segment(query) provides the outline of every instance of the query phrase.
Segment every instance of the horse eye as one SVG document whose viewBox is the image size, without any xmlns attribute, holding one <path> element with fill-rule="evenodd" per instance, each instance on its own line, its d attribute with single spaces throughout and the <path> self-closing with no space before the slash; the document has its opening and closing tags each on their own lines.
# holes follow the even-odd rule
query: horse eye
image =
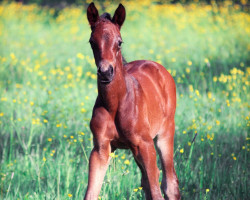
<svg viewBox="0 0 250 200">
<path fill-rule="evenodd" d="M 118 46 L 120 49 L 123 42 L 121 41 L 118 42 Z"/>
</svg>

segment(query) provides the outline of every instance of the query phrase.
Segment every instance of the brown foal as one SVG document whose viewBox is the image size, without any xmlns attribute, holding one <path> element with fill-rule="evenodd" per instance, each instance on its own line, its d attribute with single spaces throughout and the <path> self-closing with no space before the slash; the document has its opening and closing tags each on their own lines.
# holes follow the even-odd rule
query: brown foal
<svg viewBox="0 0 250 200">
<path fill-rule="evenodd" d="M 85 197 L 86 200 L 97 199 L 99 194 L 110 159 L 109 154 L 119 148 L 130 149 L 134 156 L 135 160 L 141 171 L 142 175 L 141 183 L 145 193 L 146 199 L 164 199 L 161 193 L 161 189 L 165 198 L 173 200 L 180 199 L 180 195 L 178 185 L 178 180 L 175 172 L 173 160 L 173 152 L 175 125 L 174 119 L 176 106 L 176 88 L 174 80 L 165 68 L 161 65 L 152 61 L 141 60 L 123 64 L 123 58 L 121 52 L 122 37 L 121 39 L 120 29 L 125 19 L 126 14 L 124 6 L 121 3 L 116 10 L 113 18 L 107 13 L 99 16 L 98 11 L 92 2 L 87 9 L 87 17 L 92 31 L 90 39 L 90 43 L 92 48 L 97 68 L 98 81 L 98 94 L 94 108 L 90 126 L 94 139 L 94 147 L 90 155 L 89 170 L 89 177 L 87 191 Z M 156 160 L 156 151 L 154 147 L 154 137 L 158 141 L 156 142 L 162 165 L 163 174 L 161 187 L 159 183 L 159 171 Z"/>
</svg>

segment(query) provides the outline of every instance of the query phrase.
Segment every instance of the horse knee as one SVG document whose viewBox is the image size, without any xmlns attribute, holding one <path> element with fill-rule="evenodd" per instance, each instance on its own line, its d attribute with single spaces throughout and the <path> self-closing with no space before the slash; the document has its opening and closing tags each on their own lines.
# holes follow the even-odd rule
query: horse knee
<svg viewBox="0 0 250 200">
<path fill-rule="evenodd" d="M 109 160 L 109 155 L 111 152 L 111 147 L 110 149 L 109 145 L 95 145 L 91 153 L 91 157 L 97 161 L 102 162 L 100 163 L 106 164 Z"/>
<path fill-rule="evenodd" d="M 179 190 L 178 184 L 176 180 L 174 180 L 172 184 L 168 184 L 166 194 L 167 192 L 167 197 L 171 200 L 180 200 L 181 198 Z"/>
<path fill-rule="evenodd" d="M 181 196 L 180 195 L 178 183 L 179 183 L 177 177 L 175 176 L 174 178 L 170 180 L 170 179 L 163 178 L 161 186 L 161 188 L 163 192 L 165 199 L 173 200 L 177 200 L 181 199 Z"/>
</svg>

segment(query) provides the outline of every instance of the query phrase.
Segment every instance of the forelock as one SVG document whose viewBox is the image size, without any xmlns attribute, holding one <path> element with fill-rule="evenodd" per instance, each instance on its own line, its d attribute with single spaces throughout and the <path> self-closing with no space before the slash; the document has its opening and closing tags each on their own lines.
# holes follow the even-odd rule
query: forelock
<svg viewBox="0 0 250 200">
<path fill-rule="evenodd" d="M 111 15 L 109 13 L 105 13 L 101 15 L 100 18 L 102 19 L 106 19 L 110 21 L 111 21 Z"/>
<path fill-rule="evenodd" d="M 111 17 L 112 16 L 108 13 L 103 13 L 99 18 L 99 19 L 92 28 L 92 32 L 94 32 L 96 28 L 99 24 L 105 25 L 106 24 L 113 24 Z"/>
</svg>

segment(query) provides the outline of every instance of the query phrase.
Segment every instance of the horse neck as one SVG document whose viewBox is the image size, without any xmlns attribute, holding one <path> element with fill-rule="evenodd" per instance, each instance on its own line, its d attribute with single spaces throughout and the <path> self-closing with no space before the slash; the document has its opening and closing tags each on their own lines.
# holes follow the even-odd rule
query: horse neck
<svg viewBox="0 0 250 200">
<path fill-rule="evenodd" d="M 98 84 L 98 94 L 104 106 L 113 117 L 114 117 L 117 111 L 119 104 L 119 103 L 121 100 L 126 94 L 126 86 L 125 77 L 126 73 L 123 67 L 123 65 L 121 62 L 116 68 L 116 72 L 114 78 L 111 83 L 110 83 L 107 85 L 103 85 L 99 83 Z"/>
</svg>

